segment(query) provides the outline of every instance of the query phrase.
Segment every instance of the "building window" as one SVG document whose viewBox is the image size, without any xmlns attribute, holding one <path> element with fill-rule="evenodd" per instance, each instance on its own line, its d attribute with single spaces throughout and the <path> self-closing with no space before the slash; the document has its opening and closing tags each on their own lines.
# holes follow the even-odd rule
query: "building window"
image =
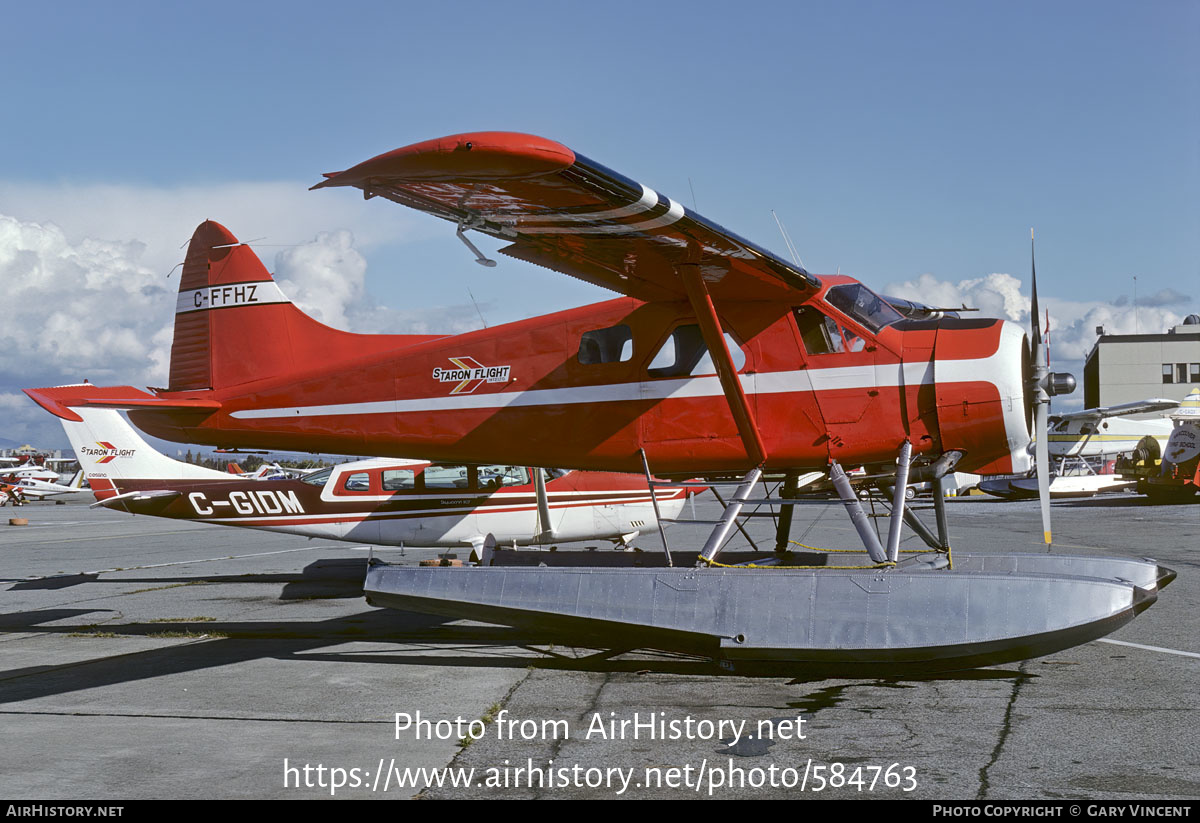
<svg viewBox="0 0 1200 823">
<path fill-rule="evenodd" d="M 1170 384 L 1174 382 L 1173 375 L 1174 377 L 1173 364 L 1162 364 L 1162 380 L 1163 384 Z"/>
</svg>

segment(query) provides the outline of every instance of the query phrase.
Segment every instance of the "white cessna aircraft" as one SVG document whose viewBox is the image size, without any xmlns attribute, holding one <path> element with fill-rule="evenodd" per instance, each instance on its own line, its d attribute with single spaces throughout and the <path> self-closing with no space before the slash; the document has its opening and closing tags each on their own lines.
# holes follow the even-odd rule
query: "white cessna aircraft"
<svg viewBox="0 0 1200 823">
<path fill-rule="evenodd" d="M 154 450 L 116 410 L 73 406 L 70 410 L 79 420 L 61 420 L 99 505 L 132 513 L 372 544 L 415 547 L 484 547 L 490 534 L 497 545 L 543 545 L 586 540 L 609 540 L 622 546 L 658 526 L 656 510 L 664 520 L 677 517 L 695 487 L 655 487 L 653 499 L 645 477 L 639 475 L 542 469 L 518 466 L 435 465 L 427 461 L 381 458 L 346 463 L 296 479 L 256 480 L 176 461 Z"/>
</svg>

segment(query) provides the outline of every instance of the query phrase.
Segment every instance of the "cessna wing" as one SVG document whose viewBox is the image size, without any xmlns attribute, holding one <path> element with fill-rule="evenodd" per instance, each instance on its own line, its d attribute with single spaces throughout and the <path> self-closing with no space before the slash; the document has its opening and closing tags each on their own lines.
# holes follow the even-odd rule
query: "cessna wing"
<svg viewBox="0 0 1200 823">
<path fill-rule="evenodd" d="M 1174 409 L 1180 405 L 1180 401 L 1162 398 L 1153 398 L 1105 407 L 1092 408 L 1068 413 L 1051 415 L 1051 422 L 1072 421 L 1097 421 L 1108 418 L 1150 413 Z"/>
<path fill-rule="evenodd" d="M 470 228 L 510 242 L 501 252 L 644 301 L 687 300 L 676 266 L 696 263 L 712 297 L 751 300 L 793 299 L 797 293 L 811 293 L 822 285 L 817 278 L 653 190 L 570 150 L 560 143 L 521 133 L 481 132 L 447 137 L 396 149 L 334 174 L 312 188 L 351 186 L 362 189 L 366 197 L 380 196 L 458 224 L 460 234 Z M 480 263 L 491 264 L 476 251 Z"/>
</svg>

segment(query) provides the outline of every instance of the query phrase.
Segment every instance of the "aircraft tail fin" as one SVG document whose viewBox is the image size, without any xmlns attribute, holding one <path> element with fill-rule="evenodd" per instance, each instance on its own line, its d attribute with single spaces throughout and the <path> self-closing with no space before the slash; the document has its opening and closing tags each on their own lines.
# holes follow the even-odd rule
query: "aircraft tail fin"
<svg viewBox="0 0 1200 823">
<path fill-rule="evenodd" d="M 438 337 L 434 335 L 364 335 L 345 332 L 322 324 L 302 312 L 283 293 L 254 251 L 220 224 L 207 220 L 196 229 L 189 245 L 180 280 L 170 364 L 169 391 L 185 391 L 227 387 L 300 371 L 321 364 L 352 359 L 381 349 L 410 345 Z"/>
<path fill-rule="evenodd" d="M 199 480 L 228 479 L 228 474 L 175 460 L 162 454 L 149 445 L 116 409 L 75 407 L 71 410 L 79 420 L 61 419 L 62 424 L 83 472 L 98 501 L 119 493 L 114 482 L 134 480 L 195 479 Z"/>
</svg>

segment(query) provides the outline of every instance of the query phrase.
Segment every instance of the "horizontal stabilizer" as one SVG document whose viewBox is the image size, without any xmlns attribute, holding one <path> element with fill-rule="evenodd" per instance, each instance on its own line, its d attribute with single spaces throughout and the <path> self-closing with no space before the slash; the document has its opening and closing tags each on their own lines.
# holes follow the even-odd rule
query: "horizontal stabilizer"
<svg viewBox="0 0 1200 823">
<path fill-rule="evenodd" d="M 179 496 L 182 492 L 175 490 L 139 490 L 125 493 L 103 499 L 91 504 L 90 508 L 104 507 L 112 509 L 125 510 L 124 503 L 128 501 L 139 501 L 151 499 L 161 499 Z"/>
<path fill-rule="evenodd" d="M 216 411 L 221 405 L 218 401 L 206 398 L 162 398 L 131 386 L 99 387 L 87 383 L 54 387 L 23 389 L 25 393 L 43 408 L 62 419 L 78 423 L 82 419 L 70 407 L 89 407 L 119 409 L 152 409 L 191 411 Z"/>
<path fill-rule="evenodd" d="M 221 405 L 218 401 L 206 398 L 161 398 L 131 386 L 100 387 L 89 384 L 81 384 L 55 387 L 23 389 L 25 393 L 43 408 L 62 419 L 78 423 L 82 419 L 70 407 L 89 407 L 119 409 L 146 409 L 216 411 Z"/>
</svg>

